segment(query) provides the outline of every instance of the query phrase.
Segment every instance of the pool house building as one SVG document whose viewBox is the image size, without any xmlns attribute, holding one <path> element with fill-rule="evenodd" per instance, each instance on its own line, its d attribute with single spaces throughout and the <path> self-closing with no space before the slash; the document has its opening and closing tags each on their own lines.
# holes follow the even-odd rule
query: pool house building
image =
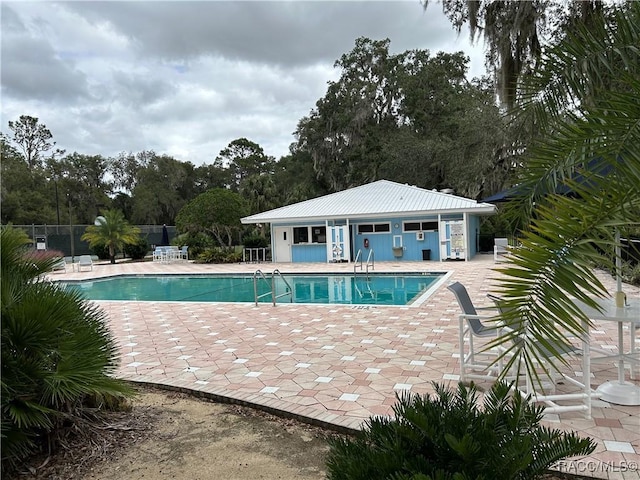
<svg viewBox="0 0 640 480">
<path fill-rule="evenodd" d="M 376 261 L 470 260 L 478 251 L 481 216 L 495 214 L 495 206 L 448 193 L 429 190 L 385 180 L 380 180 L 371 183 L 242 218 L 242 224 L 270 224 L 272 260 L 276 262 L 349 262 L 359 258 L 366 260 L 373 250 Z"/>
</svg>

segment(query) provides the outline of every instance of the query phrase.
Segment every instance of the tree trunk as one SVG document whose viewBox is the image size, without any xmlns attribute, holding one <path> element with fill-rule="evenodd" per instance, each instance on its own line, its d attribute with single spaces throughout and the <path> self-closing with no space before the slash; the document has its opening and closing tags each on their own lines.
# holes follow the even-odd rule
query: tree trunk
<svg viewBox="0 0 640 480">
<path fill-rule="evenodd" d="M 109 252 L 110 262 L 111 264 L 115 264 L 116 263 L 115 258 L 115 249 L 111 244 L 109 247 Z"/>
</svg>

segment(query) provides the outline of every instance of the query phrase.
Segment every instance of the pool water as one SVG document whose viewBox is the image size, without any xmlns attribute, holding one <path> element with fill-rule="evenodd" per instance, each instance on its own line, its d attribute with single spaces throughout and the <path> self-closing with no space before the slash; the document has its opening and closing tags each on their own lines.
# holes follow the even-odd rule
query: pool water
<svg viewBox="0 0 640 480">
<path fill-rule="evenodd" d="M 368 275 L 307 275 L 301 276 L 283 275 L 287 283 L 281 278 L 276 278 L 276 294 L 281 296 L 276 302 L 284 303 L 356 304 L 361 305 L 408 305 L 424 299 L 428 292 L 443 279 L 444 274 L 438 273 L 396 275 L 384 274 Z M 155 276 L 144 276 L 122 276 L 90 281 L 74 282 L 65 282 L 64 288 L 79 290 L 87 300 L 165 301 L 192 302 L 255 302 L 253 275 L 232 276 L 224 275 L 175 276 L 171 275 Z M 258 277 L 257 282 L 257 291 L 260 302 L 271 302 L 271 282 Z M 283 295 L 289 291 L 287 284 L 291 287 L 291 295 Z"/>
</svg>

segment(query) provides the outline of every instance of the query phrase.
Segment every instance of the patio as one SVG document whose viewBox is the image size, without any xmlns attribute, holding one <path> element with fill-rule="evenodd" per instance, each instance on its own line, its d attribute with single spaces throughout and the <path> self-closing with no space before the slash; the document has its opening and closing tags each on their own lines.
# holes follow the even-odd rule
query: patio
<svg viewBox="0 0 640 480">
<path fill-rule="evenodd" d="M 106 312 L 122 353 L 118 376 L 134 382 L 155 384 L 192 391 L 224 401 L 233 401 L 344 430 L 358 428 L 368 416 L 390 414 L 396 392 L 404 390 L 422 394 L 432 392 L 432 381 L 454 385 L 458 379 L 458 305 L 452 293 L 442 285 L 421 307 L 368 307 L 329 305 L 262 304 L 256 307 L 252 304 L 122 302 L 96 301 Z M 545 416 L 549 427 L 575 431 L 598 441 L 597 449 L 590 457 L 565 461 L 558 469 L 570 473 L 610 479 L 640 479 L 640 406 L 620 406 L 594 399 L 591 420 L 579 411 Z M 353 264 L 256 264 L 208 265 L 173 263 L 143 262 L 139 263 L 95 264 L 92 271 L 57 273 L 50 275 L 53 280 L 88 279 L 120 274 L 253 273 L 258 267 L 266 272 L 278 268 L 284 273 L 325 272 L 353 273 Z M 458 280 L 466 286 L 477 305 L 490 305 L 485 295 L 492 290 L 495 264 L 491 255 L 482 255 L 469 262 L 394 262 L 376 263 L 375 272 L 453 271 L 447 283 Z M 597 321 L 591 333 L 592 344 L 604 350 L 617 348 L 617 324 Z M 612 362 L 592 364 L 592 388 L 617 377 L 616 365 Z M 603 274 L 600 279 L 613 291 L 615 280 Z M 638 298 L 640 289 L 624 286 L 628 296 Z M 487 388 L 490 383 L 478 382 L 481 387 Z"/>
</svg>

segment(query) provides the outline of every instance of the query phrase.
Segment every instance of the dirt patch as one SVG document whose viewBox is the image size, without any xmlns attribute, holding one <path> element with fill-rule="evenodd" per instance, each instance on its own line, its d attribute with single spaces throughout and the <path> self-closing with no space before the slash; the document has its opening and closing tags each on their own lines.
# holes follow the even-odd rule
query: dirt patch
<svg viewBox="0 0 640 480">
<path fill-rule="evenodd" d="M 114 414 L 90 434 L 66 443 L 64 450 L 54 456 L 37 458 L 7 478 L 65 480 L 135 480 L 146 479 L 207 480 L 212 478 L 235 479 L 325 479 L 324 461 L 328 448 L 326 439 L 334 433 L 292 420 L 283 419 L 248 408 L 231 405 L 219 404 L 177 393 L 145 389 L 133 401 L 132 412 Z"/>
<path fill-rule="evenodd" d="M 184 480 L 208 480 L 215 478 L 230 480 L 276 479 L 285 480 L 317 480 L 326 478 L 325 459 L 328 449 L 327 439 L 337 434 L 293 420 L 280 418 L 251 408 L 216 403 L 184 394 L 144 387 L 132 402 L 132 411 L 110 413 L 98 422 L 88 422 L 80 428 L 74 427 L 62 440 L 62 449 L 53 456 L 38 456 L 22 466 L 18 471 L 2 476 L 6 480 L 152 480 L 161 479 Z M 571 475 L 552 474 L 544 476 L 544 480 L 587 479 Z"/>
</svg>

